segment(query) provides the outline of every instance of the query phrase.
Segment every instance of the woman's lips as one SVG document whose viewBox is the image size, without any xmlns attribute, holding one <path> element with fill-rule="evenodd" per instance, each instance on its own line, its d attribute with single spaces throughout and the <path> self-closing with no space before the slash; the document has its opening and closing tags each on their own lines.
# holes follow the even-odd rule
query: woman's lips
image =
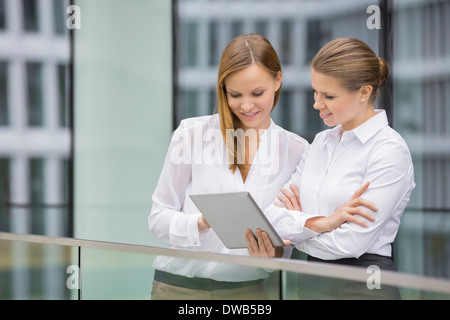
<svg viewBox="0 0 450 320">
<path fill-rule="evenodd" d="M 250 120 L 256 117 L 259 113 L 259 111 L 254 112 L 242 113 L 240 114 L 245 118 Z"/>
<path fill-rule="evenodd" d="M 319 113 L 321 118 L 324 119 L 326 119 L 331 116 L 332 113 L 327 113 L 321 112 Z"/>
</svg>

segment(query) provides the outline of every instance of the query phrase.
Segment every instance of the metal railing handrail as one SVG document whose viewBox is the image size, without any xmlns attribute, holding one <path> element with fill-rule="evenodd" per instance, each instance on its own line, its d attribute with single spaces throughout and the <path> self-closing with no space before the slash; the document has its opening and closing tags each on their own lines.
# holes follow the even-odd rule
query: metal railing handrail
<svg viewBox="0 0 450 320">
<path fill-rule="evenodd" d="M 18 234 L 14 233 L 0 232 L 0 240 L 15 241 L 44 244 L 79 247 L 128 252 L 135 253 L 168 256 L 189 259 L 221 262 L 256 267 L 327 277 L 351 280 L 365 283 L 370 275 L 365 268 L 327 263 L 309 262 L 301 260 L 294 260 L 278 258 L 271 259 L 255 257 L 184 250 L 153 246 L 121 243 L 102 241 L 28 234 Z M 389 271 L 381 270 L 381 277 L 383 285 L 387 285 L 447 294 L 450 294 L 450 279 L 422 276 L 404 273 L 396 271 Z"/>
</svg>

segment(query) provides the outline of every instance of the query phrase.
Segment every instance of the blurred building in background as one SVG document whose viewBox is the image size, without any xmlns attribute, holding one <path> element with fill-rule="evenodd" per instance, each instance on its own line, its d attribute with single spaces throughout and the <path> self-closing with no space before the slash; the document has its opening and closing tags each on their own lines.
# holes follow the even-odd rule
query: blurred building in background
<svg viewBox="0 0 450 320">
<path fill-rule="evenodd" d="M 0 196 L 0 230 L 21 233 L 29 233 L 68 236 L 70 232 L 67 202 L 68 196 L 67 166 L 70 150 L 70 131 L 68 127 L 67 88 L 67 71 L 70 55 L 70 46 L 66 23 L 65 12 L 68 1 L 58 0 L 0 0 Z"/>
</svg>

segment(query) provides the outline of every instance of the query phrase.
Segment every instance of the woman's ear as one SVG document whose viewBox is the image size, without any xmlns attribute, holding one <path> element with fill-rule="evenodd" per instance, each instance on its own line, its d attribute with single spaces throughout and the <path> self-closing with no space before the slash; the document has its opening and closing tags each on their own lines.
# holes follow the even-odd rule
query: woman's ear
<svg viewBox="0 0 450 320">
<path fill-rule="evenodd" d="M 370 85 L 365 85 L 360 88 L 361 97 L 360 95 L 360 101 L 368 101 L 370 97 L 373 90 L 373 87 Z"/>
<path fill-rule="evenodd" d="M 283 73 L 280 71 L 278 71 L 278 72 L 275 79 L 276 86 L 276 90 L 274 91 L 278 91 L 279 90 L 281 86 Z"/>
</svg>

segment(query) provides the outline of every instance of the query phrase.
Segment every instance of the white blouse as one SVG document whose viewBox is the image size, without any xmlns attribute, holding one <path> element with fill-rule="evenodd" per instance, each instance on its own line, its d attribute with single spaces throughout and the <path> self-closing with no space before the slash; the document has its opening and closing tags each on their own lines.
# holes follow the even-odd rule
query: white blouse
<svg viewBox="0 0 450 320">
<path fill-rule="evenodd" d="M 265 212 L 283 238 L 291 240 L 300 250 L 312 256 L 326 260 L 332 260 L 351 257 L 359 257 L 366 252 L 391 257 L 391 247 L 399 228 L 401 216 L 410 199 L 411 192 L 415 186 L 413 165 L 409 149 L 403 138 L 388 125 L 385 110 L 376 110 L 377 114 L 353 130 L 343 132 L 340 125 L 317 134 L 290 181 L 286 184 L 285 189 L 292 183 L 299 186 L 301 203 L 303 212 L 293 211 L 271 205 Z M 344 203 L 351 199 L 353 193 L 367 181 L 371 183 L 362 197 L 376 204 L 379 209 L 374 212 L 364 206 L 377 220 L 373 222 L 368 221 L 369 228 L 364 228 L 354 223 L 346 223 L 332 232 L 317 234 L 303 227 L 307 218 L 313 216 L 327 216 L 333 213 Z"/>
<path fill-rule="evenodd" d="M 151 212 L 148 217 L 149 228 L 156 237 L 168 243 L 172 248 L 237 255 L 248 255 L 247 249 L 227 249 L 212 229 L 206 229 L 199 233 L 197 223 L 200 213 L 189 197 L 189 194 L 245 191 L 249 191 L 263 211 L 275 200 L 282 187 L 294 172 L 308 143 L 306 140 L 278 126 L 272 121 L 268 129 L 263 133 L 249 173 L 244 184 L 238 168 L 234 174 L 229 168 L 224 141 L 220 130 L 219 115 L 196 117 L 183 120 L 173 135 L 158 184 L 152 198 L 153 203 Z M 191 277 L 199 277 L 225 281 L 248 281 L 267 277 L 269 273 L 265 269 L 214 262 L 209 262 L 159 256 L 155 260 L 153 265 L 155 269 Z"/>
</svg>

